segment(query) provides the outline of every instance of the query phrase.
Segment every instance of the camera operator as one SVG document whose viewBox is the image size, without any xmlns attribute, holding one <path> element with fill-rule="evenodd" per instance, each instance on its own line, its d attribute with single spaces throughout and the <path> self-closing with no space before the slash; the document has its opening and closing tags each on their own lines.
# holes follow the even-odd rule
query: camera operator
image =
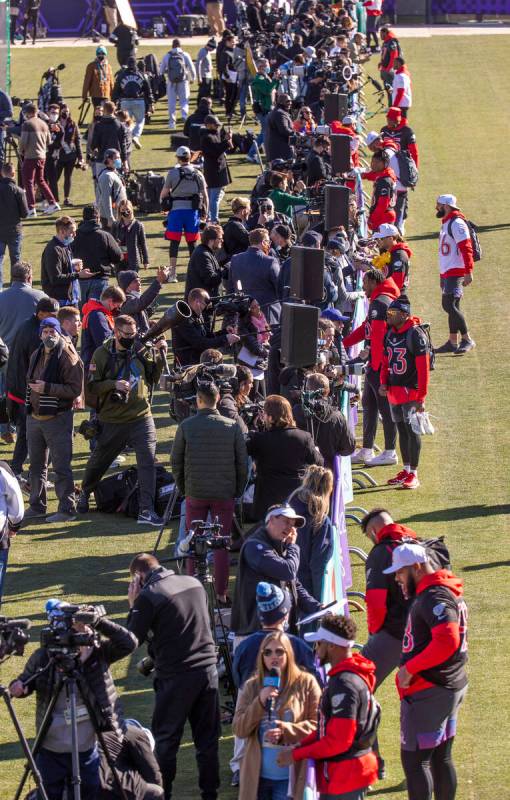
<svg viewBox="0 0 510 800">
<path fill-rule="evenodd" d="M 231 327 L 216 333 L 209 330 L 203 316 L 211 301 L 209 295 L 204 289 L 196 288 L 191 290 L 187 298 L 192 314 L 191 318 L 181 322 L 173 328 L 172 345 L 175 361 L 180 366 L 184 366 L 196 364 L 200 361 L 201 353 L 209 348 L 223 348 L 239 341 L 239 337 L 234 333 Z"/>
<path fill-rule="evenodd" d="M 260 622 L 257 609 L 257 585 L 262 581 L 272 583 L 289 592 L 291 599 L 291 608 L 289 612 L 289 632 L 294 633 L 299 612 L 306 614 L 319 610 L 322 605 L 308 594 L 297 578 L 300 558 L 300 552 L 297 543 L 297 529 L 305 524 L 305 519 L 296 513 L 292 507 L 284 503 L 270 507 L 263 522 L 246 540 L 241 549 L 232 610 L 231 627 L 236 636 L 236 642 L 260 628 Z"/>
<path fill-rule="evenodd" d="M 292 102 L 290 96 L 286 94 L 280 93 L 277 97 L 275 108 L 268 115 L 266 121 L 264 147 L 267 161 L 271 162 L 275 159 L 280 158 L 286 160 L 293 159 L 294 152 L 290 142 L 294 132 L 290 111 Z"/>
<path fill-rule="evenodd" d="M 71 631 L 76 634 L 90 634 L 92 644 L 77 648 L 80 677 L 87 701 L 93 710 L 95 719 L 93 724 L 82 698 L 78 697 L 77 718 L 79 761 L 82 800 L 94 800 L 99 786 L 99 757 L 95 727 L 103 731 L 113 733 L 119 743 L 123 740 L 125 725 L 121 706 L 109 667 L 113 663 L 127 656 L 135 650 L 137 644 L 135 636 L 125 628 L 102 616 L 94 625 L 95 632 L 90 626 L 73 620 L 71 624 Z M 48 729 L 36 758 L 36 762 L 49 798 L 56 800 L 61 797 L 73 774 L 70 727 L 70 700 L 63 685 L 59 692 Z M 9 686 L 11 697 L 22 698 L 36 692 L 36 728 L 40 728 L 50 701 L 60 679 L 58 660 L 44 646 L 38 648 L 29 659 L 22 673 Z M 54 601 L 52 612 L 65 613 L 67 603 Z"/>
<path fill-rule="evenodd" d="M 194 250 L 189 262 L 186 276 L 185 295 L 189 294 L 192 289 L 201 288 L 205 290 L 212 299 L 218 297 L 219 289 L 224 272 L 217 259 L 217 255 L 223 244 L 223 230 L 219 224 L 208 224 L 201 233 L 201 243 Z"/>
<path fill-rule="evenodd" d="M 120 288 L 125 291 L 126 298 L 119 310 L 121 314 L 128 315 L 135 319 L 138 336 L 142 336 L 148 332 L 150 327 L 149 318 L 152 312 L 151 306 L 156 300 L 164 284 L 168 282 L 169 268 L 159 267 L 155 278 L 142 294 L 141 289 L 141 280 L 138 273 L 132 269 L 119 272 L 117 278 Z"/>
<path fill-rule="evenodd" d="M 247 226 L 249 232 L 255 229 L 264 228 L 270 232 L 274 225 L 279 223 L 287 225 L 294 231 L 294 226 L 291 218 L 279 212 L 275 212 L 273 201 L 267 196 L 258 201 L 258 207 L 255 212 L 248 217 Z M 267 195 L 271 192 L 271 187 L 270 182 L 272 177 L 275 173 L 272 171 L 268 171 L 267 176 L 269 182 L 266 187 Z"/>
<path fill-rule="evenodd" d="M 89 509 L 89 496 L 94 490 L 112 462 L 128 443 L 134 449 L 136 457 L 140 498 L 138 524 L 161 525 L 161 520 L 154 511 L 156 431 L 150 405 L 152 390 L 159 380 L 163 368 L 166 343 L 163 338 L 150 348 L 143 347 L 137 340 L 136 320 L 126 315 L 116 316 L 112 338 L 107 340 L 94 353 L 89 366 L 86 389 L 92 401 L 96 400 L 99 429 L 96 446 L 87 463 L 77 508 L 79 514 L 87 513 Z"/>
<path fill-rule="evenodd" d="M 309 187 L 315 185 L 318 181 L 322 181 L 331 177 L 331 167 L 329 155 L 330 147 L 329 139 L 326 136 L 320 135 L 313 139 L 312 149 L 306 160 L 306 180 Z"/>
<path fill-rule="evenodd" d="M 135 122 L 132 134 L 133 138 L 133 143 L 137 149 L 141 148 L 140 138 L 144 127 L 146 113 L 152 113 L 154 100 L 150 84 L 147 75 L 138 69 L 135 56 L 130 56 L 127 61 L 127 66 L 121 69 L 117 74 L 112 94 L 112 100 L 116 102 L 120 101 L 120 107 L 128 112 Z"/>
<path fill-rule="evenodd" d="M 131 581 L 128 594 L 130 609 L 127 626 L 141 645 L 151 632 L 149 651 L 154 660 L 155 676 L 155 703 L 151 727 L 156 741 L 155 751 L 162 774 L 166 799 L 172 797 L 172 786 L 176 773 L 176 759 L 186 721 L 190 722 L 196 753 L 200 790 L 203 800 L 216 800 L 220 781 L 219 772 L 218 743 L 220 732 L 220 714 L 215 645 L 211 633 L 206 594 L 198 579 L 185 575 L 179 575 L 162 567 L 155 556 L 140 552 L 132 561 L 130 567 Z"/>
<path fill-rule="evenodd" d="M 249 402 L 249 395 L 253 386 L 253 377 L 249 368 L 242 365 L 237 365 L 235 378 L 224 382 L 226 385 L 220 385 L 220 399 L 217 406 L 219 413 L 223 416 L 233 420 L 238 424 L 244 436 L 247 434 L 249 429 L 242 416 L 242 406 Z"/>
<path fill-rule="evenodd" d="M 302 194 L 306 188 L 304 182 L 299 180 L 295 182 L 293 189 L 299 194 L 290 193 L 287 191 L 288 185 L 288 177 L 284 174 L 274 173 L 271 179 L 271 183 L 272 189 L 269 196 L 274 204 L 275 211 L 283 214 L 287 217 L 292 217 L 299 213 L 293 209 L 301 208 L 304 211 L 308 202 L 306 194 Z"/>
<path fill-rule="evenodd" d="M 280 269 L 280 265 L 277 259 L 269 254 L 271 247 L 269 235 L 265 228 L 257 228 L 249 232 L 249 247 L 247 251 L 233 256 L 230 267 L 228 282 L 229 292 L 234 292 L 239 280 L 244 292 L 257 301 L 263 310 L 269 322 L 273 324 L 279 323 L 281 308 L 278 292 L 278 280 Z"/>
<path fill-rule="evenodd" d="M 12 470 L 6 462 L 0 461 L 0 605 L 1 605 L 11 539 L 16 535 L 24 516 L 24 504 L 20 486 Z"/>
<path fill-rule="evenodd" d="M 333 471 L 335 456 L 349 456 L 355 451 L 355 437 L 343 413 L 332 405 L 330 399 L 330 383 L 326 375 L 318 373 L 312 373 L 307 376 L 301 402 L 293 407 L 293 415 L 297 425 L 302 430 L 306 430 L 314 436 L 314 440 L 324 459 L 324 465 Z M 313 399 L 309 400 L 306 395 L 313 395 Z"/>
</svg>

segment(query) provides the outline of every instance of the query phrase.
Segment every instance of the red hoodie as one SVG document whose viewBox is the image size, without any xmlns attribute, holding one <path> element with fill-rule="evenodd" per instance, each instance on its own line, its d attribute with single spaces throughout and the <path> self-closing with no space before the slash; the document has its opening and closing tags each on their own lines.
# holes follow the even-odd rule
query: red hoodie
<svg viewBox="0 0 510 800">
<path fill-rule="evenodd" d="M 377 534 L 377 543 L 370 552 L 365 566 L 366 576 L 366 598 L 367 620 L 369 634 L 374 634 L 386 625 L 388 632 L 392 635 L 397 633 L 396 627 L 402 635 L 405 620 L 404 615 L 404 603 L 400 589 L 396 584 L 393 576 L 384 574 L 383 570 L 391 566 L 393 550 L 405 538 L 416 539 L 417 535 L 412 529 L 404 525 L 396 523 L 392 523 L 381 528 Z M 381 543 L 386 546 L 380 548 Z"/>
<path fill-rule="evenodd" d="M 82 309 L 82 325 L 83 329 L 87 329 L 89 324 L 89 317 L 92 311 L 99 311 L 104 315 L 110 328 L 113 330 L 114 326 L 114 321 L 112 312 L 108 309 L 99 301 L 94 299 L 91 299 L 85 303 Z"/>
<path fill-rule="evenodd" d="M 399 686 L 397 673 L 397 686 L 401 698 L 437 685 L 454 690 L 462 689 L 467 683 L 465 665 L 467 658 L 467 607 L 463 597 L 463 583 L 449 570 L 443 569 L 424 576 L 417 586 L 416 595 L 410 609 L 403 641 L 401 662 L 413 676 L 410 686 L 403 688 Z"/>
<path fill-rule="evenodd" d="M 370 347 L 370 366 L 375 372 L 379 369 L 382 362 L 384 339 L 387 330 L 386 313 L 388 304 L 377 300 L 382 295 L 393 300 L 400 296 L 400 289 L 391 277 L 386 279 L 374 289 L 370 297 L 370 303 L 367 316 L 364 322 L 343 339 L 344 346 L 348 347 L 367 339 Z"/>
<path fill-rule="evenodd" d="M 392 277 L 400 290 L 407 286 L 409 282 L 409 263 L 413 254 L 406 242 L 397 242 L 389 250 L 391 256 L 389 264 L 385 267 L 384 272 L 387 277 Z"/>
<path fill-rule="evenodd" d="M 334 795 L 346 793 L 369 786 L 378 780 L 378 760 L 373 751 L 360 756 L 353 756 L 340 761 L 331 760 L 336 756 L 348 752 L 355 742 L 358 726 L 358 719 L 367 702 L 366 691 L 360 691 L 359 681 L 352 681 L 352 674 L 360 676 L 372 694 L 375 688 L 375 664 L 358 653 L 354 653 L 331 669 L 328 674 L 329 680 L 321 700 L 318 729 L 303 739 L 298 747 L 292 751 L 293 759 L 297 761 L 309 758 L 316 760 L 316 770 L 317 788 L 321 793 Z"/>
<path fill-rule="evenodd" d="M 421 319 L 417 317 L 411 317 L 398 329 L 389 327 L 384 340 L 380 380 L 382 386 L 387 386 L 388 392 L 387 397 L 392 406 L 414 401 L 424 402 L 427 394 L 430 375 L 430 358 L 422 333 L 412 351 L 408 347 L 408 338 L 407 331 L 421 323 Z"/>
<path fill-rule="evenodd" d="M 381 55 L 381 60 L 378 68 L 388 72 L 394 69 L 394 62 L 397 57 L 401 55 L 401 49 L 399 43 L 395 34 L 390 30 L 383 40 L 383 43 Z"/>
<path fill-rule="evenodd" d="M 373 230 L 377 230 L 381 224 L 388 223 L 394 223 L 396 219 L 396 214 L 394 208 L 395 193 L 397 178 L 395 173 L 391 167 L 388 167 L 379 172 L 371 171 L 361 173 L 361 177 L 368 180 L 374 181 L 374 187 L 368 221 L 369 227 Z"/>
</svg>

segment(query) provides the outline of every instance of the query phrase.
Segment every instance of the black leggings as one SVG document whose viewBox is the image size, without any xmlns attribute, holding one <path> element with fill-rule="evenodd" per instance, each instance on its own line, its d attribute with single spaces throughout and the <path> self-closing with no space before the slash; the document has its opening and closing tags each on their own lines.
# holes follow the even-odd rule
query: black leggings
<svg viewBox="0 0 510 800">
<path fill-rule="evenodd" d="M 171 240 L 169 248 L 169 258 L 177 258 L 179 249 L 180 242 L 176 240 Z M 192 255 L 197 244 L 197 242 L 187 242 L 189 254 Z"/>
<path fill-rule="evenodd" d="M 457 777 L 451 754 L 454 739 L 450 738 L 436 748 L 412 751 L 401 750 L 401 759 L 407 783 L 408 800 L 431 800 L 433 792 L 435 800 L 454 800 L 457 787 Z"/>
<path fill-rule="evenodd" d="M 463 314 L 460 310 L 461 297 L 457 297 L 452 294 L 442 294 L 442 309 L 448 314 L 449 328 L 450 334 L 460 333 L 462 335 L 466 335 L 468 331 L 466 320 Z"/>
<path fill-rule="evenodd" d="M 224 99 L 225 113 L 227 118 L 231 117 L 234 112 L 237 100 L 238 90 L 237 83 L 230 83 L 226 81 L 223 81 L 224 88 L 225 92 L 225 101 Z"/>
<path fill-rule="evenodd" d="M 29 23 L 32 22 L 32 40 L 34 44 L 37 37 L 37 29 L 39 10 L 35 9 L 33 10 L 27 10 L 25 16 L 23 31 L 24 42 L 26 43 L 27 37 L 27 31 Z"/>
<path fill-rule="evenodd" d="M 396 423 L 399 437 L 399 442 L 403 464 L 408 464 L 413 469 L 417 469 L 421 450 L 421 436 L 415 433 L 412 428 L 411 424 L 402 420 Z"/>
</svg>

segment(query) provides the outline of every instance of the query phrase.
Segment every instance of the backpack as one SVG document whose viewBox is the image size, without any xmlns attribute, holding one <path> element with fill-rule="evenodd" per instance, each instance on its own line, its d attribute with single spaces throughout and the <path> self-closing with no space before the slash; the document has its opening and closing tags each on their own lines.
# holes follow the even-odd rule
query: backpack
<svg viewBox="0 0 510 800">
<path fill-rule="evenodd" d="M 335 756 L 328 757 L 323 761 L 339 762 L 363 755 L 370 751 L 373 747 L 377 740 L 378 729 L 381 721 L 381 707 L 373 694 L 369 691 L 369 696 L 367 714 L 366 720 L 362 726 L 358 725 L 358 730 L 354 740 L 349 750 Z"/>
<path fill-rule="evenodd" d="M 402 185 L 407 188 L 413 188 L 418 184 L 419 173 L 414 161 L 407 150 L 398 150 L 396 154 L 399 170 L 399 180 Z"/>
<path fill-rule="evenodd" d="M 448 548 L 444 540 L 444 535 L 423 540 L 418 537 L 415 540 L 410 537 L 404 537 L 398 541 L 392 541 L 393 549 L 403 543 L 414 544 L 420 544 L 425 548 L 432 564 L 435 570 L 446 569 L 451 569 L 451 560 Z"/>
<path fill-rule="evenodd" d="M 481 260 L 483 253 L 478 234 L 478 226 L 470 220 L 463 218 L 468 227 L 473 251 L 473 261 L 477 262 Z M 452 233 L 452 225 L 454 220 L 453 219 L 449 221 L 447 229 L 450 237 L 453 238 Z"/>
<path fill-rule="evenodd" d="M 406 338 L 406 348 L 413 354 L 412 341 L 412 331 L 417 328 L 425 335 L 428 344 L 429 366 L 430 370 L 435 370 L 435 351 L 432 342 L 430 332 L 430 323 L 424 322 L 412 327 L 407 331 Z"/>
<path fill-rule="evenodd" d="M 178 51 L 170 51 L 167 67 L 167 75 L 170 83 L 176 84 L 184 81 L 186 77 L 186 64 L 184 54 Z"/>
<path fill-rule="evenodd" d="M 97 510 L 104 513 L 121 513 L 132 518 L 137 518 L 140 509 L 139 504 L 138 472 L 136 467 L 129 467 L 127 469 L 102 479 L 94 491 Z M 174 487 L 172 475 L 161 465 L 156 465 L 156 478 L 155 509 L 158 514 L 162 514 L 165 509 L 169 493 Z"/>
</svg>

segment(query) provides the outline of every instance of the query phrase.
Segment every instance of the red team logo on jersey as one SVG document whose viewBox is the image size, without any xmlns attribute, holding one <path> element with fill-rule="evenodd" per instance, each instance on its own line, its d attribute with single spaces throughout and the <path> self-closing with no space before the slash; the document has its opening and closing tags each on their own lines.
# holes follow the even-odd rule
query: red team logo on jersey
<svg viewBox="0 0 510 800">
<path fill-rule="evenodd" d="M 402 652 L 407 653 L 411 652 L 414 648 L 414 638 L 412 634 L 411 615 L 409 615 L 407 622 L 402 644 Z"/>
</svg>

